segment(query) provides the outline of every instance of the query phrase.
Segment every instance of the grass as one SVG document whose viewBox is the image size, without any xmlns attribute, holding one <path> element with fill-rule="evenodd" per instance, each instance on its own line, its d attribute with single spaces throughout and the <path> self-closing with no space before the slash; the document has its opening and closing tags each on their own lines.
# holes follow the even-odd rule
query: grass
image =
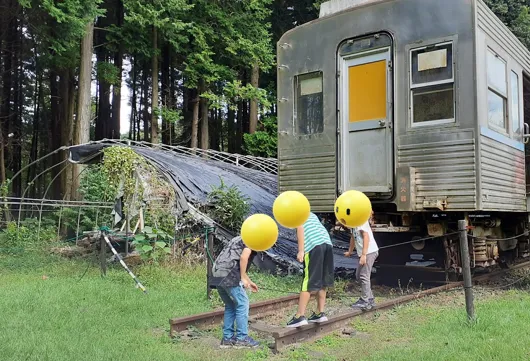
<svg viewBox="0 0 530 361">
<path fill-rule="evenodd" d="M 24 360 L 205 360 L 217 358 L 218 349 L 210 347 L 203 353 L 192 350 L 186 342 L 173 342 L 168 335 L 170 318 L 202 312 L 221 306 L 216 291 L 212 301 L 206 300 L 205 267 L 161 267 L 147 266 L 136 268 L 134 272 L 149 291 L 147 295 L 134 287 L 134 280 L 119 266 L 109 268 L 106 277 L 102 278 L 98 269 L 83 262 L 29 253 L 18 256 L 0 256 L 0 309 L 3 315 L 0 324 L 0 359 L 13 361 Z M 253 276 L 258 283 L 276 288 L 279 282 L 273 277 L 258 274 Z M 251 302 L 260 299 L 278 297 L 278 292 L 264 291 L 250 295 Z M 281 284 L 284 289 L 297 284 L 294 276 Z M 86 275 L 80 279 L 86 270 Z"/>
<path fill-rule="evenodd" d="M 221 305 L 215 291 L 212 302 L 205 298 L 205 268 L 198 266 L 138 267 L 133 270 L 148 290 L 147 296 L 135 288 L 131 277 L 119 266 L 110 267 L 106 277 L 101 277 L 98 268 L 84 262 L 27 252 L 17 256 L 0 255 L 0 359 L 12 361 L 27 360 L 132 360 L 248 360 L 427 360 L 530 360 L 530 295 L 522 290 L 478 292 L 476 306 L 477 322 L 470 324 L 466 321 L 463 294 L 459 291 L 437 295 L 388 311 L 355 320 L 352 324 L 353 336 L 334 334 L 293 348 L 275 356 L 264 347 L 255 351 L 237 350 L 220 351 L 217 347 L 221 333 L 219 327 L 211 332 L 197 333 L 198 339 L 170 339 L 168 319 L 211 310 Z M 258 273 L 251 273 L 253 280 L 264 289 L 250 296 L 253 301 L 285 295 L 282 291 L 296 291 L 299 277 L 274 277 Z"/>
</svg>

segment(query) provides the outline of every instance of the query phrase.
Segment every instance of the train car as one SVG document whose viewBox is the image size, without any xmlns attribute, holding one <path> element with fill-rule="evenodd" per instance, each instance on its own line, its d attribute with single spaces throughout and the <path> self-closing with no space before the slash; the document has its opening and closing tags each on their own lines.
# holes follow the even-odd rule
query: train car
<svg viewBox="0 0 530 361">
<path fill-rule="evenodd" d="M 380 245 L 390 245 L 431 236 L 438 238 L 410 243 L 381 252 L 378 265 L 422 267 L 422 272 L 441 270 L 447 275 L 461 272 L 457 228 L 458 219 L 466 219 L 470 225 L 469 240 L 472 268 L 486 268 L 529 255 L 528 225 L 529 221 L 528 180 L 528 142 L 530 130 L 530 52 L 481 0 L 331 0 L 321 5 L 319 18 L 288 31 L 277 43 L 279 191 L 296 190 L 303 192 L 311 202 L 312 210 L 325 216 L 332 214 L 335 198 L 346 190 L 357 189 L 370 197 L 375 215 L 374 232 Z"/>
</svg>

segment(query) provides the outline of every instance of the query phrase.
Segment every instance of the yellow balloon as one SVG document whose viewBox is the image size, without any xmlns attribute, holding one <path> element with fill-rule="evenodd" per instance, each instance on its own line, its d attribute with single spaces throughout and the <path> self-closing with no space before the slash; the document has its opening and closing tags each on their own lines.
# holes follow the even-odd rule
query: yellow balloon
<svg viewBox="0 0 530 361">
<path fill-rule="evenodd" d="M 266 251 L 274 245 L 278 237 L 278 227 L 275 221 L 270 216 L 263 214 L 254 214 L 245 220 L 241 228 L 241 234 L 242 240 L 247 247 L 255 251 Z"/>
<path fill-rule="evenodd" d="M 307 198 L 302 193 L 295 191 L 287 191 L 280 194 L 276 199 L 273 205 L 273 214 L 277 222 L 284 227 L 289 228 L 296 228 L 304 224 L 305 221 L 309 218 L 310 212 L 310 204 Z"/>
<path fill-rule="evenodd" d="M 372 209 L 371 203 L 368 197 L 362 192 L 354 190 L 351 190 L 344 193 L 336 200 L 334 209 L 335 215 L 338 221 L 345 226 L 353 228 L 354 227 L 358 227 L 362 225 L 367 221 L 368 221 L 371 215 Z"/>
</svg>

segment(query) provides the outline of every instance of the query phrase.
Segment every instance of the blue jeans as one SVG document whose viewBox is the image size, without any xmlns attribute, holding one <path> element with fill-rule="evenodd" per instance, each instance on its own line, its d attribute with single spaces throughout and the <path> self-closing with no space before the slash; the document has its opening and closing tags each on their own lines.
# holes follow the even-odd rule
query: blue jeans
<svg viewBox="0 0 530 361">
<path fill-rule="evenodd" d="M 243 286 L 239 286 L 227 288 L 218 287 L 218 292 L 225 305 L 223 335 L 224 338 L 229 339 L 233 338 L 235 334 L 237 340 L 243 340 L 247 337 L 248 333 L 249 301 L 248 296 Z M 237 330 L 235 330 L 234 321 L 237 326 Z"/>
</svg>

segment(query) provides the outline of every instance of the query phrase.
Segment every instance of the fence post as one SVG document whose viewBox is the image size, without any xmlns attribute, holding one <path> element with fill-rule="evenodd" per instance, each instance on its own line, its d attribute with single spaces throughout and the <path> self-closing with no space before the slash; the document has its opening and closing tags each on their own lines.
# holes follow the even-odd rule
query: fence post
<svg viewBox="0 0 530 361">
<path fill-rule="evenodd" d="M 460 244 L 460 252 L 462 268 L 463 276 L 466 307 L 468 318 L 470 320 L 474 319 L 474 311 L 472 282 L 470 266 L 470 261 L 468 245 L 467 232 L 467 222 L 464 220 L 459 220 L 458 225 Z"/>
<path fill-rule="evenodd" d="M 106 242 L 104 238 L 104 234 L 102 230 L 101 232 L 100 239 L 100 264 L 102 275 L 102 276 L 106 276 Z"/>
<path fill-rule="evenodd" d="M 212 276 L 212 272 L 213 264 L 211 259 L 213 252 L 213 232 L 208 232 L 208 230 L 206 230 L 206 243 L 207 251 L 206 249 L 207 257 L 207 299 L 210 300 L 211 298 L 211 294 L 210 281 Z"/>
</svg>

